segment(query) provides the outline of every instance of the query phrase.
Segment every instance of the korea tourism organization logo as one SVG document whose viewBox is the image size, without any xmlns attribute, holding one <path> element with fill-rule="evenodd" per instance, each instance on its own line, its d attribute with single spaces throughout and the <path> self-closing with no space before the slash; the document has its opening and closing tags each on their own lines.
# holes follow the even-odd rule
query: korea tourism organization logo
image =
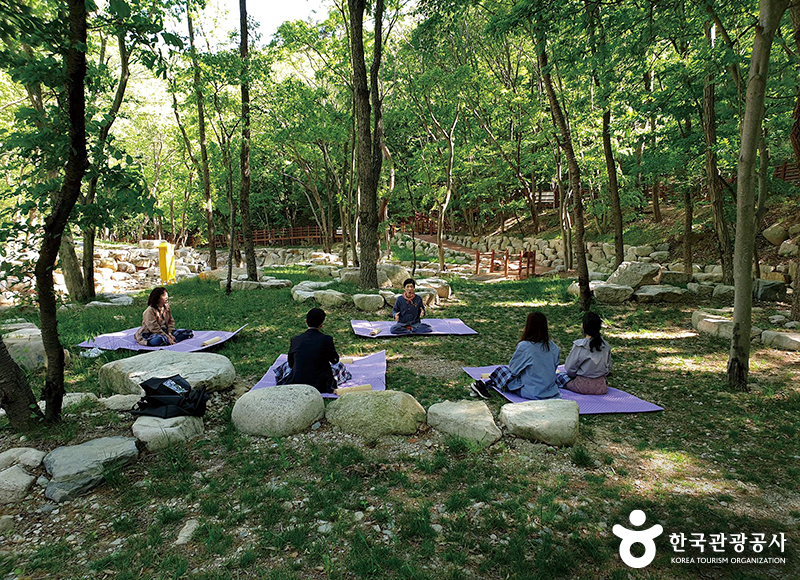
<svg viewBox="0 0 800 580">
<path fill-rule="evenodd" d="M 636 531 L 617 524 L 612 528 L 613 533 L 622 540 L 619 549 L 620 557 L 625 564 L 633 568 L 644 568 L 652 562 L 656 555 L 655 538 L 663 533 L 663 527 L 657 524 L 647 529 Z M 646 521 L 646 514 L 641 510 L 633 510 L 629 516 L 629 520 L 634 527 L 641 527 Z M 644 546 L 644 555 L 637 557 L 632 554 L 631 549 L 637 543 Z"/>
<path fill-rule="evenodd" d="M 785 564 L 785 533 L 772 534 L 762 533 L 729 533 L 674 532 L 667 534 L 673 555 L 670 559 L 670 564 L 705 564 L 722 565 L 726 564 L 741 565 Z M 657 549 L 655 539 L 665 531 L 660 524 L 638 530 L 615 524 L 612 529 L 613 534 L 620 538 L 619 554 L 621 559 L 627 566 L 637 569 L 644 568 L 651 564 L 656 557 Z M 630 523 L 636 528 L 643 526 L 648 518 L 642 510 L 633 510 L 629 516 Z M 635 556 L 631 550 L 636 543 L 644 547 L 644 553 L 640 556 Z"/>
</svg>

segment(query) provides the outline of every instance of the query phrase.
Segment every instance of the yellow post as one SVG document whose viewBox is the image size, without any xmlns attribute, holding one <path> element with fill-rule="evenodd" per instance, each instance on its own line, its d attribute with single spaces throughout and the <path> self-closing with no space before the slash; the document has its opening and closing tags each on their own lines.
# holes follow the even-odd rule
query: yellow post
<svg viewBox="0 0 800 580">
<path fill-rule="evenodd" d="M 164 240 L 159 246 L 159 255 L 161 280 L 163 284 L 168 284 L 176 281 L 175 272 L 174 246 Z"/>
</svg>

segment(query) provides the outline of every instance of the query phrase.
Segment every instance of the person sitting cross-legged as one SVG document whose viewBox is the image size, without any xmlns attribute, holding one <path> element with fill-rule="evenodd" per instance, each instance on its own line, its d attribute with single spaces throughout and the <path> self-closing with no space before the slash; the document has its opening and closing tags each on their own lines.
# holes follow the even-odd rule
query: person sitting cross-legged
<svg viewBox="0 0 800 580">
<path fill-rule="evenodd" d="M 312 308 L 306 315 L 307 330 L 291 339 L 287 362 L 280 365 L 274 370 L 277 384 L 307 384 L 313 386 L 322 393 L 332 393 L 339 383 L 347 382 L 351 376 L 339 359 L 332 337 L 320 331 L 326 316 L 325 312 L 319 308 Z"/>
<path fill-rule="evenodd" d="M 170 309 L 168 291 L 163 287 L 156 287 L 151 292 L 148 299 L 148 306 L 143 313 L 143 320 L 142 325 L 133 336 L 137 343 L 143 346 L 169 346 L 193 337 L 193 331 L 186 329 L 175 329 L 175 322 Z"/>
<path fill-rule="evenodd" d="M 504 391 L 512 392 L 524 398 L 535 400 L 557 398 L 561 397 L 556 381 L 556 371 L 559 359 L 559 347 L 550 339 L 546 317 L 543 313 L 534 311 L 528 314 L 522 336 L 508 365 L 502 365 L 494 370 L 487 381 L 476 380 L 470 388 L 474 395 L 487 399 L 490 394 L 489 387 L 496 387 Z"/>
<path fill-rule="evenodd" d="M 390 329 L 391 334 L 419 334 L 432 332 L 432 327 L 425 323 L 421 322 L 421 318 L 425 316 L 425 308 L 421 297 L 415 293 L 415 282 L 413 278 L 409 278 L 404 281 L 404 293 L 397 297 L 393 310 L 393 315 L 396 322 Z"/>
</svg>

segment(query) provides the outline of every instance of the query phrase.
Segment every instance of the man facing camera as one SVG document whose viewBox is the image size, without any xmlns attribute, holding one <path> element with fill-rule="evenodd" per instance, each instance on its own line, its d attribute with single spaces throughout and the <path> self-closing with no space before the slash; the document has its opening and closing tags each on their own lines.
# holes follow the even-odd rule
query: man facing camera
<svg viewBox="0 0 800 580">
<path fill-rule="evenodd" d="M 331 393 L 337 385 L 331 365 L 339 362 L 339 356 L 335 348 L 333 338 L 319 331 L 327 315 L 321 308 L 313 308 L 306 314 L 306 321 L 308 328 L 305 332 L 292 338 L 288 355 L 288 366 L 292 369 L 283 384 L 307 384 L 313 386 L 322 393 Z"/>
</svg>

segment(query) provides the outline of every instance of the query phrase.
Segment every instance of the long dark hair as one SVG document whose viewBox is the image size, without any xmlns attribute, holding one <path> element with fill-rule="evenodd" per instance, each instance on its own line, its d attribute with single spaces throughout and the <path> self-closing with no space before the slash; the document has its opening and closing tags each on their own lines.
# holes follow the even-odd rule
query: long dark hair
<svg viewBox="0 0 800 580">
<path fill-rule="evenodd" d="M 155 287 L 151 292 L 148 299 L 148 306 L 157 309 L 159 301 L 162 295 L 167 292 L 166 288 L 162 287 Z"/>
<path fill-rule="evenodd" d="M 586 312 L 583 318 L 582 326 L 584 334 L 590 337 L 590 352 L 597 350 L 598 351 L 602 350 L 603 346 L 603 341 L 600 330 L 601 330 L 602 322 L 600 316 L 593 312 Z"/>
<path fill-rule="evenodd" d="M 550 343 L 547 321 L 545 314 L 535 311 L 528 314 L 525 327 L 519 342 L 529 341 L 533 343 L 541 343 L 544 350 L 550 351 L 549 341 Z"/>
</svg>

